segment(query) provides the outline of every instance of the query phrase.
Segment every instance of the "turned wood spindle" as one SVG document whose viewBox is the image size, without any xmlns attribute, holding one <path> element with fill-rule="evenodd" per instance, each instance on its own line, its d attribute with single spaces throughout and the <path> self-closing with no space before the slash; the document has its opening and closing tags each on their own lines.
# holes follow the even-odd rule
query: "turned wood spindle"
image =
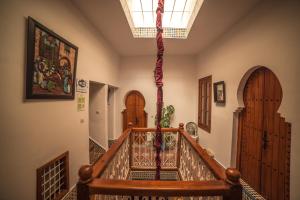
<svg viewBox="0 0 300 200">
<path fill-rule="evenodd" d="M 184 130 L 184 123 L 179 123 L 179 128 L 180 130 Z"/>
<path fill-rule="evenodd" d="M 133 123 L 131 122 L 129 122 L 127 127 L 130 129 L 133 127 Z"/>
</svg>

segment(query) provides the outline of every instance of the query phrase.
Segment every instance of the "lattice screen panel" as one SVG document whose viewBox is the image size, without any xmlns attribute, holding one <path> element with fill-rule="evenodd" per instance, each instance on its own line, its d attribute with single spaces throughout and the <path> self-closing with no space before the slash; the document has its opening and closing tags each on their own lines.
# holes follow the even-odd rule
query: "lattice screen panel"
<svg viewBox="0 0 300 200">
<path fill-rule="evenodd" d="M 37 169 L 37 199 L 40 200 L 58 200 L 62 198 L 67 192 L 69 188 L 69 154 L 70 153 L 66 152 L 61 155 Z"/>
<path fill-rule="evenodd" d="M 132 169 L 136 170 L 141 169 L 156 169 L 156 164 L 155 159 L 156 153 L 154 144 L 155 136 L 155 132 L 131 132 L 131 140 L 132 144 L 131 149 L 131 165 Z M 177 132 L 174 133 L 170 132 L 163 132 L 163 141 L 162 150 L 160 154 L 161 158 L 161 165 L 162 169 L 177 169 L 178 147 L 178 137 L 179 137 Z"/>
<path fill-rule="evenodd" d="M 155 176 L 156 172 L 154 171 L 131 171 L 129 179 L 132 180 L 155 180 Z M 177 171 L 161 171 L 160 176 L 161 174 L 161 180 L 174 180 L 172 181 L 180 180 Z"/>
</svg>

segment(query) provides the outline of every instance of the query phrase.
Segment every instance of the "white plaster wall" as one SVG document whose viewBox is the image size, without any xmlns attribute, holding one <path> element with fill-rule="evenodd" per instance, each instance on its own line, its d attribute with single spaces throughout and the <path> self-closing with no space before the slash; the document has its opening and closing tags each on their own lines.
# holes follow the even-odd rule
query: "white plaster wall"
<svg viewBox="0 0 300 200">
<path fill-rule="evenodd" d="M 211 74 L 214 82 L 224 80 L 226 84 L 226 106 L 216 106 L 213 102 L 212 107 L 212 124 L 211 135 L 200 129 L 200 142 L 203 146 L 211 149 L 215 154 L 216 159 L 226 167 L 230 166 L 233 116 L 233 112 L 239 106 L 237 98 L 237 92 L 239 83 L 244 74 L 252 67 L 258 65 L 268 66 L 277 76 L 282 84 L 283 94 L 283 100 L 279 111 L 286 120 L 292 123 L 291 179 L 291 200 L 300 199 L 300 192 L 298 188 L 300 184 L 300 161 L 299 157 L 300 147 L 300 135 L 298 134 L 300 130 L 299 104 L 300 100 L 299 80 L 300 70 L 300 58 L 299 54 L 300 50 L 300 5 L 299 1 L 265 1 L 236 25 L 227 33 L 214 43 L 210 48 L 205 51 L 200 53 L 197 62 L 197 79 Z"/>
<path fill-rule="evenodd" d="M 196 111 L 193 106 L 196 101 L 197 92 L 195 92 L 196 85 L 195 66 L 195 58 L 191 56 L 166 56 L 164 60 L 164 75 L 163 80 L 164 84 L 163 88 L 164 96 L 164 104 L 167 105 L 173 104 L 175 108 L 175 116 L 170 126 L 177 127 L 180 122 L 187 123 L 185 122 L 194 121 Z M 153 71 L 156 63 L 156 56 L 133 56 L 131 57 L 125 57 L 121 58 L 120 67 L 120 84 L 121 86 L 118 90 L 118 97 L 119 101 L 118 112 L 118 134 L 122 133 L 122 117 L 121 113 L 125 107 L 124 98 L 127 92 L 131 90 L 138 90 L 144 95 L 146 103 L 145 110 L 148 114 L 148 127 L 155 127 L 154 123 L 156 111 L 156 88 L 153 75 L 154 75 Z"/>
<path fill-rule="evenodd" d="M 0 125 L 1 129 L 0 138 L 1 165 L 0 172 L 1 181 L 0 186 L 0 200 L 22 199 L 31 200 L 36 198 L 36 168 L 67 150 L 70 150 L 70 186 L 74 185 L 77 180 L 77 172 L 80 166 L 88 163 L 88 94 L 86 94 L 86 110 L 82 112 L 77 112 L 76 100 L 46 100 L 24 101 L 24 79 L 26 60 L 26 16 L 31 16 L 63 37 L 79 47 L 77 70 L 77 77 L 111 84 L 118 85 L 118 70 L 119 58 L 96 30 L 85 20 L 69 0 L 0 0 L 0 23 L 1 27 L 0 34 L 0 67 L 1 71 L 0 76 L 1 93 L 0 108 Z M 85 122 L 80 123 L 81 119 Z"/>
</svg>

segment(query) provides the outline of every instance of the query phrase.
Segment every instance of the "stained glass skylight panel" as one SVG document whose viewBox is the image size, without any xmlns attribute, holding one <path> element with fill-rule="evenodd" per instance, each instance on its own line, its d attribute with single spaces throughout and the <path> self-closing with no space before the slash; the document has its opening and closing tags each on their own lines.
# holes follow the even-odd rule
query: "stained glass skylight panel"
<svg viewBox="0 0 300 200">
<path fill-rule="evenodd" d="M 179 38 L 183 39 L 187 37 L 194 20 L 200 9 L 203 2 L 203 0 L 165 0 L 165 5 L 163 17 L 164 38 Z M 154 31 L 156 32 L 155 28 L 156 16 L 156 11 L 158 0 L 120 0 L 126 16 L 134 37 L 143 38 L 155 37 Z M 140 34 L 143 33 L 143 35 Z M 178 35 L 175 34 L 178 33 Z"/>
</svg>

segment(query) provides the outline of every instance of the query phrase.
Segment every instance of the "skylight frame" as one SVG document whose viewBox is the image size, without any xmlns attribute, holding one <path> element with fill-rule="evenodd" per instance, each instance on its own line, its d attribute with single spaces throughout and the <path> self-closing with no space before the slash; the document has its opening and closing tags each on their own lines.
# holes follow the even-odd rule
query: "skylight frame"
<svg viewBox="0 0 300 200">
<path fill-rule="evenodd" d="M 154 38 L 156 35 L 155 21 L 156 19 L 156 9 L 158 0 L 120 0 L 122 6 L 134 38 Z M 172 20 L 174 13 L 181 12 L 181 20 L 184 14 L 190 13 L 189 18 L 185 24 L 177 25 L 172 24 L 168 25 L 163 21 L 164 34 L 164 38 L 170 38 L 185 39 L 187 38 L 194 21 L 204 1 L 205 0 L 165 0 L 165 11 L 163 19 L 167 20 L 170 16 L 166 17 L 166 13 L 170 14 L 171 13 L 171 17 L 170 21 Z M 152 21 L 145 24 L 138 24 L 134 21 L 133 16 L 133 12 L 142 12 L 142 15 L 145 13 L 149 14 L 150 11 L 152 15 Z M 140 8 L 130 9 L 130 8 L 132 1 L 140 1 Z M 184 7 L 182 11 L 177 10 L 176 6 L 176 2 L 184 2 Z M 148 2 L 151 1 L 151 9 L 143 10 L 143 2 Z M 194 7 L 193 5 L 188 12 L 186 7 L 188 2 L 194 3 Z M 170 10 L 170 5 L 166 2 L 173 2 L 172 10 Z M 143 20 L 144 20 L 144 16 L 142 16 Z"/>
</svg>

